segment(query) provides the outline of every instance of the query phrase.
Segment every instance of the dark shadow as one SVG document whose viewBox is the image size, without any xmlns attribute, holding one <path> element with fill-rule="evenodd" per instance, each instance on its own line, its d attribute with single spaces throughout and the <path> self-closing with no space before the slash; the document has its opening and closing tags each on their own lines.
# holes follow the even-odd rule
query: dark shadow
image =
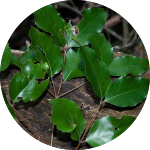
<svg viewBox="0 0 150 150">
<path fill-rule="evenodd" d="M 100 98 L 95 94 L 91 84 L 89 84 L 91 83 L 86 80 L 86 90 L 89 95 L 91 95 L 91 96 L 93 99 L 95 104 L 99 105 L 100 101 Z"/>
<path fill-rule="evenodd" d="M 113 104 L 105 103 L 103 107 L 103 108 L 107 108 L 117 111 L 121 111 L 119 112 L 129 110 L 133 110 L 140 105 L 141 105 L 142 102 L 144 105 L 145 101 L 146 100 L 143 101 L 137 105 L 133 107 L 122 107 L 122 108 L 117 106 L 111 105 Z"/>
<path fill-rule="evenodd" d="M 7 69 L 7 70 L 0 72 L 0 81 L 1 83 L 4 79 L 8 78 L 8 77 L 10 74 L 10 70 Z"/>
<path fill-rule="evenodd" d="M 41 98 L 36 99 L 38 100 L 30 101 L 30 100 L 26 103 L 21 100 L 19 101 L 21 102 L 15 103 L 14 104 L 14 108 L 15 106 L 16 110 L 22 109 L 22 108 L 26 110 L 27 110 L 31 107 L 32 108 L 38 105 L 46 95 L 47 93 L 47 91 L 43 92 L 43 94 L 39 97 Z"/>
</svg>

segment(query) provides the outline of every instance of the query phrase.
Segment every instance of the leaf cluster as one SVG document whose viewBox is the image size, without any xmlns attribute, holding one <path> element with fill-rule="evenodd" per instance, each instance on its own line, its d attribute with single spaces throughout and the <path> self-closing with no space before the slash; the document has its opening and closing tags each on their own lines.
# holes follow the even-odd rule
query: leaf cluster
<svg viewBox="0 0 150 150">
<path fill-rule="evenodd" d="M 70 22 L 66 23 L 64 19 L 57 12 L 51 4 L 38 10 L 34 13 L 35 17 L 35 22 L 38 28 L 42 29 L 45 32 L 41 32 L 32 26 L 28 34 L 32 41 L 31 45 L 22 56 L 20 62 L 17 57 L 11 54 L 8 44 L 6 45 L 1 64 L 1 71 L 5 70 L 9 65 L 11 61 L 15 65 L 21 69 L 21 73 L 15 74 L 9 86 L 9 94 L 13 103 L 18 102 L 21 100 L 25 102 L 37 100 L 47 88 L 50 80 L 53 82 L 53 77 L 60 72 L 62 73 L 62 78 L 65 82 L 73 78 L 84 77 L 90 82 L 95 94 L 100 98 L 100 104 L 105 102 L 120 107 L 131 107 L 135 106 L 144 100 L 147 96 L 149 85 L 149 79 L 138 77 L 149 69 L 149 63 L 146 59 L 133 56 L 121 56 L 113 59 L 113 48 L 112 46 L 101 32 L 104 26 L 107 14 L 102 8 L 95 8 L 95 7 L 87 9 L 82 12 L 83 20 L 76 26 L 80 32 L 76 35 L 73 32 L 73 27 Z M 71 138 L 76 141 L 80 140 L 85 128 L 85 120 L 79 107 L 71 100 L 63 98 L 56 98 L 59 96 L 55 91 L 55 98 L 50 101 L 53 107 L 51 121 L 56 126 L 59 131 L 71 133 Z M 120 119 L 117 119 L 110 116 L 106 116 L 96 121 L 91 128 L 85 141 L 93 147 L 99 146 L 112 140 L 118 136 L 128 128 L 136 118 L 129 116 L 124 116 Z M 61 53 L 61 48 L 64 48 L 64 59 Z M 111 76 L 117 77 L 112 83 Z M 46 74 L 48 74 L 49 78 L 45 78 Z M 38 80 L 41 80 L 40 84 Z"/>
</svg>

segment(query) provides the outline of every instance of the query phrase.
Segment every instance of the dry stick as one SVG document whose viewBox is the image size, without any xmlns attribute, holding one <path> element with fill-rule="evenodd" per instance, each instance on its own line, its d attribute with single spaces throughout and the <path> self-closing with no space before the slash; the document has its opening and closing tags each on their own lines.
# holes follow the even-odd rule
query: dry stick
<svg viewBox="0 0 150 150">
<path fill-rule="evenodd" d="M 55 96 L 48 88 L 47 90 L 54 98 Z"/>
<path fill-rule="evenodd" d="M 100 110 L 103 103 L 102 98 L 101 100 L 98 107 L 96 112 L 97 112 L 95 116 L 94 115 L 94 119 L 93 117 L 92 119 L 84 133 L 76 148 L 75 150 L 78 150 L 80 146 L 83 142 L 82 142 L 84 139 L 87 133 L 94 122 L 99 112 L 99 110 Z"/>
<path fill-rule="evenodd" d="M 64 93 L 58 96 L 59 97 L 61 97 L 77 89 L 86 84 L 87 83 L 84 83 L 80 85 Z"/>
<path fill-rule="evenodd" d="M 23 121 L 30 131 L 32 131 L 32 132 L 35 136 L 35 137 L 41 141 L 41 142 L 45 143 L 34 131 L 29 125 L 30 124 L 27 124 L 23 117 L 22 117 L 12 104 L 8 101 L 9 104 L 15 112 L 21 119 Z"/>
<path fill-rule="evenodd" d="M 58 95 L 59 95 L 62 85 L 63 76 L 64 68 L 66 57 L 66 50 L 64 48 L 64 56 L 63 67 L 62 71 L 61 80 L 58 92 L 57 96 Z"/>
<path fill-rule="evenodd" d="M 133 36 L 135 32 L 134 28 L 130 33 L 130 34 L 125 44 L 126 46 L 128 44 L 131 39 L 132 35 Z"/>
<path fill-rule="evenodd" d="M 47 90 L 56 98 L 57 97 L 57 93 L 56 92 L 54 82 L 52 77 L 51 79 L 54 91 L 55 94 L 53 94 L 48 88 Z M 54 126 L 53 124 L 52 129 L 51 141 L 51 145 L 52 147 L 53 139 L 53 134 Z"/>
<path fill-rule="evenodd" d="M 54 129 L 54 125 L 52 125 L 52 129 L 51 142 L 51 147 L 53 143 L 53 135 Z"/>
<path fill-rule="evenodd" d="M 114 31 L 112 29 L 105 27 L 104 26 L 104 30 L 105 30 L 110 33 L 110 34 L 116 38 L 121 41 L 123 41 L 123 38 Z"/>
<path fill-rule="evenodd" d="M 58 3 L 58 5 L 66 8 L 69 9 L 77 14 L 82 17 L 82 16 L 81 12 L 73 7 L 72 7 L 69 5 L 63 2 L 62 3 Z"/>
<path fill-rule="evenodd" d="M 77 6 L 74 4 L 73 0 L 70 0 L 70 2 L 75 9 L 78 10 L 79 10 Z"/>
<path fill-rule="evenodd" d="M 129 35 L 129 26 L 128 22 L 124 19 L 123 20 L 123 47 L 125 45 Z"/>
<path fill-rule="evenodd" d="M 57 95 L 54 82 L 52 76 L 51 79 L 54 91 L 56 97 L 56 95 Z"/>
</svg>

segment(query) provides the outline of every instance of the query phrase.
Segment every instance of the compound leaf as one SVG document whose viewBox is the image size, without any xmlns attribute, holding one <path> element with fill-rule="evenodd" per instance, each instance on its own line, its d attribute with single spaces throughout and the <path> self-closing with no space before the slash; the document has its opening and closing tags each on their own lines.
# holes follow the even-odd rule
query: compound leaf
<svg viewBox="0 0 150 150">
<path fill-rule="evenodd" d="M 135 118 L 130 116 L 124 116 L 120 119 L 117 119 L 113 117 L 109 116 L 105 117 L 104 117 L 96 121 L 92 127 L 91 128 L 87 136 L 86 141 L 87 143 L 93 147 L 97 147 L 102 145 L 111 141 L 120 135 L 126 130 L 128 129 L 130 125 L 134 122 Z"/>
<path fill-rule="evenodd" d="M 106 94 L 108 88 L 111 82 L 109 74 L 109 71 L 107 66 L 104 62 L 97 60 L 96 54 L 94 50 L 88 47 L 81 47 L 80 52 L 80 54 L 85 63 L 85 71 L 86 77 L 91 84 L 96 95 L 100 97 L 102 99 Z"/>
<path fill-rule="evenodd" d="M 79 47 L 80 45 L 75 42 L 72 38 L 76 36 L 73 34 L 73 29 L 72 31 L 73 26 L 72 26 L 70 21 L 69 21 L 66 26 L 65 37 L 67 44 L 68 47 Z"/>
<path fill-rule="evenodd" d="M 98 35 L 93 35 L 89 38 L 90 40 L 90 44 L 91 42 L 92 46 L 96 53 L 98 59 L 101 61 L 105 62 L 107 66 L 108 65 L 109 66 L 113 59 L 113 48 L 109 42 L 107 40 L 103 34 L 96 34 Z"/>
<path fill-rule="evenodd" d="M 3 97 L 6 105 L 10 113 L 15 120 L 16 118 L 16 117 L 15 113 L 13 109 L 8 102 L 5 94 L 3 89 L 1 87 Z"/>
<path fill-rule="evenodd" d="M 70 133 L 71 131 L 71 137 L 73 140 L 78 141 L 80 138 L 84 130 L 85 126 L 85 121 L 82 114 L 81 110 L 78 106 L 77 104 L 72 101 L 68 99 L 60 98 L 56 98 L 58 99 L 53 99 L 49 102 L 53 105 L 51 121 L 54 125 L 57 125 L 58 130 L 61 130 L 62 132 L 66 132 Z"/>
<path fill-rule="evenodd" d="M 8 43 L 7 44 L 4 50 L 1 62 L 0 71 L 5 71 L 3 70 L 7 69 L 11 62 L 11 50 Z"/>
<path fill-rule="evenodd" d="M 78 40 L 79 39 L 81 46 L 87 45 L 89 43 L 88 39 L 88 35 L 91 34 L 97 34 L 101 32 L 103 28 L 106 18 L 107 14 L 104 10 L 105 9 L 99 8 L 94 7 L 92 8 L 85 9 L 82 13 L 83 17 L 82 23 L 81 21 L 78 25 L 79 33 L 77 36 Z"/>
<path fill-rule="evenodd" d="M 59 73 L 62 68 L 63 64 L 63 57 L 62 59 L 60 48 L 56 45 L 54 44 L 51 37 L 44 33 L 42 33 L 38 30 L 36 28 L 32 27 L 30 30 L 30 31 L 29 35 L 32 40 L 32 47 L 34 50 L 36 54 L 37 59 L 40 61 L 47 62 L 49 67 L 48 72 L 48 73 L 52 78 L 55 74 Z M 38 47 L 42 50 L 39 50 L 35 47 Z"/>
<path fill-rule="evenodd" d="M 37 26 L 43 30 L 52 34 L 54 42 L 58 45 L 62 47 L 66 46 L 65 45 L 65 39 L 63 37 L 63 32 L 65 31 L 66 23 L 65 21 L 55 9 L 52 5 L 48 5 L 40 9 L 35 12 L 34 11 L 35 18 L 35 22 Z"/>
<path fill-rule="evenodd" d="M 148 60 L 147 60 L 143 58 L 132 56 L 122 56 L 114 58 L 112 62 L 109 67 L 110 73 L 110 75 L 115 76 L 124 76 L 130 74 L 135 75 L 133 76 L 138 76 L 140 75 L 149 69 L 149 64 Z"/>
<path fill-rule="evenodd" d="M 81 58 L 79 54 L 79 51 L 73 49 L 69 49 L 66 54 L 66 58 L 64 70 L 63 77 L 64 81 L 70 80 L 72 78 L 78 77 L 85 76 L 85 67 L 84 62 Z"/>
<path fill-rule="evenodd" d="M 40 97 L 47 87 L 49 83 L 49 79 L 48 79 L 44 81 L 39 84 L 38 83 L 36 80 L 39 79 L 43 79 L 45 75 L 46 72 L 43 71 L 40 64 L 34 64 L 29 60 L 23 65 L 22 69 L 21 74 L 17 73 L 13 77 L 9 87 L 9 93 L 10 97 L 13 102 L 19 102 L 21 98 L 24 102 L 28 102 L 30 100 L 32 101 L 38 99 Z"/>
<path fill-rule="evenodd" d="M 128 77 L 121 77 L 117 79 L 116 78 L 110 86 L 107 93 L 105 100 L 105 102 L 121 107 L 126 107 L 130 106 L 131 107 L 135 106 L 139 103 L 143 101 L 146 97 L 148 92 L 149 86 L 149 79 L 143 78 L 135 78 L 131 76 L 132 77 L 126 78 Z"/>
</svg>

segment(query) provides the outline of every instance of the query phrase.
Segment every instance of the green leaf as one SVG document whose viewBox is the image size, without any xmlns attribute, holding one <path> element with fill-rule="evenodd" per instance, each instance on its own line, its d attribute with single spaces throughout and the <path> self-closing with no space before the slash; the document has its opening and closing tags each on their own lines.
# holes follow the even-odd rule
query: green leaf
<svg viewBox="0 0 150 150">
<path fill-rule="evenodd" d="M 69 49 L 66 54 L 66 59 L 64 68 L 63 79 L 65 81 L 70 80 L 72 78 L 78 77 L 85 76 L 85 67 L 84 62 L 81 58 L 79 54 L 79 51 L 73 49 Z"/>
<path fill-rule="evenodd" d="M 149 64 L 148 60 L 147 60 L 143 58 L 132 56 L 122 56 L 118 57 L 114 58 L 114 59 L 109 67 L 110 73 L 110 75 L 115 76 L 124 76 L 130 74 L 135 75 L 133 76 L 138 76 L 140 75 L 149 69 Z"/>
<path fill-rule="evenodd" d="M 49 102 L 53 105 L 51 121 L 54 125 L 57 125 L 58 130 L 61 130 L 62 132 L 66 132 L 70 133 L 71 131 L 71 138 L 76 141 L 78 141 L 80 138 L 84 130 L 85 126 L 85 121 L 80 108 L 79 108 L 77 104 L 72 101 L 68 99 L 60 98 L 56 98 L 58 99 L 53 99 Z"/>
<path fill-rule="evenodd" d="M 7 69 L 11 62 L 11 50 L 8 43 L 7 44 L 4 50 L 1 62 L 0 71 L 5 71 L 3 70 Z"/>
<path fill-rule="evenodd" d="M 32 101 L 38 99 L 46 89 L 49 83 L 49 79 L 48 79 L 44 81 L 39 84 L 38 83 L 36 80 L 39 79 L 43 79 L 45 75 L 46 72 L 43 71 L 40 64 L 34 64 L 29 60 L 23 65 L 22 69 L 21 74 L 18 73 L 13 76 L 15 77 L 13 77 L 9 87 L 9 93 L 10 97 L 13 102 L 19 102 L 21 98 L 24 102 L 28 102 L 30 100 Z"/>
<path fill-rule="evenodd" d="M 81 45 L 79 40 L 76 36 L 72 36 L 72 40 L 74 40 L 79 46 L 80 48 Z"/>
<path fill-rule="evenodd" d="M 20 68 L 21 68 L 21 63 L 19 59 L 16 55 L 12 55 L 11 58 L 11 63 L 15 65 Z"/>
<path fill-rule="evenodd" d="M 23 64 L 27 62 L 28 60 L 32 60 L 33 64 L 34 63 L 38 60 L 36 60 L 34 50 L 30 49 L 32 48 L 30 46 L 21 57 L 21 63 Z"/>
<path fill-rule="evenodd" d="M 87 45 L 89 43 L 88 38 L 88 34 L 97 34 L 101 32 L 103 28 L 107 15 L 107 13 L 103 10 L 105 9 L 99 8 L 94 7 L 92 8 L 85 9 L 82 13 L 83 17 L 82 23 L 81 21 L 78 25 L 79 33 L 77 36 L 78 40 L 79 39 L 81 46 Z"/>
<path fill-rule="evenodd" d="M 143 78 L 135 78 L 131 76 L 132 77 L 126 78 L 128 77 L 121 77 L 117 79 L 116 78 L 110 86 L 107 93 L 105 100 L 105 102 L 121 107 L 126 107 L 130 106 L 131 107 L 135 106 L 139 103 L 143 101 L 146 97 L 148 92 L 149 86 L 149 79 Z"/>
<path fill-rule="evenodd" d="M 49 73 L 50 77 L 52 77 L 56 74 L 59 73 L 62 68 L 63 64 L 63 57 L 62 59 L 60 48 L 53 43 L 52 38 L 47 35 L 47 34 L 39 32 L 39 30 L 36 30 L 38 29 L 32 27 L 30 30 L 30 31 L 29 35 L 32 40 L 32 47 L 34 50 L 36 54 L 37 59 L 40 61 L 47 62 L 49 66 L 48 75 Z M 43 53 L 39 50 L 35 47 L 40 47 L 38 48 L 42 49 Z"/>
<path fill-rule="evenodd" d="M 92 45 L 92 46 L 96 53 L 98 59 L 101 61 L 105 62 L 107 66 L 108 65 L 109 66 L 113 59 L 113 48 L 109 42 L 107 40 L 103 34 L 99 34 L 95 35 L 92 35 L 90 38 L 90 42 Z"/>
<path fill-rule="evenodd" d="M 51 33 L 56 44 L 62 47 L 66 46 L 65 45 L 65 39 L 63 37 L 63 32 L 65 32 L 66 23 L 65 21 L 55 9 L 52 5 L 48 5 L 40 9 L 35 12 L 34 11 L 35 18 L 35 22 L 38 27 L 47 32 Z"/>
<path fill-rule="evenodd" d="M 109 71 L 107 66 L 104 62 L 97 60 L 96 54 L 94 50 L 88 47 L 81 47 L 80 52 L 80 54 L 85 63 L 85 71 L 86 77 L 91 84 L 96 95 L 100 97 L 102 99 L 106 94 L 108 88 L 111 82 L 109 74 Z"/>
<path fill-rule="evenodd" d="M 41 67 L 46 73 L 49 68 L 48 64 L 46 63 L 40 62 Z"/>
<path fill-rule="evenodd" d="M 130 116 L 124 116 L 120 119 L 117 119 L 110 116 L 106 116 L 108 117 L 104 117 L 96 121 L 92 127 L 91 128 L 87 136 L 86 141 L 87 143 L 93 147 L 97 147 L 102 145 L 111 141 L 120 135 L 126 130 L 128 129 L 130 125 L 134 122 L 135 118 Z"/>
<path fill-rule="evenodd" d="M 75 42 L 72 38 L 76 36 L 73 34 L 73 29 L 72 31 L 73 26 L 71 25 L 71 21 L 69 21 L 66 26 L 65 37 L 67 44 L 68 47 L 79 47 L 80 45 Z"/>
<path fill-rule="evenodd" d="M 3 97 L 6 105 L 10 113 L 15 120 L 16 118 L 16 117 L 15 113 L 13 109 L 9 104 L 6 97 L 3 89 L 1 87 Z"/>
</svg>

